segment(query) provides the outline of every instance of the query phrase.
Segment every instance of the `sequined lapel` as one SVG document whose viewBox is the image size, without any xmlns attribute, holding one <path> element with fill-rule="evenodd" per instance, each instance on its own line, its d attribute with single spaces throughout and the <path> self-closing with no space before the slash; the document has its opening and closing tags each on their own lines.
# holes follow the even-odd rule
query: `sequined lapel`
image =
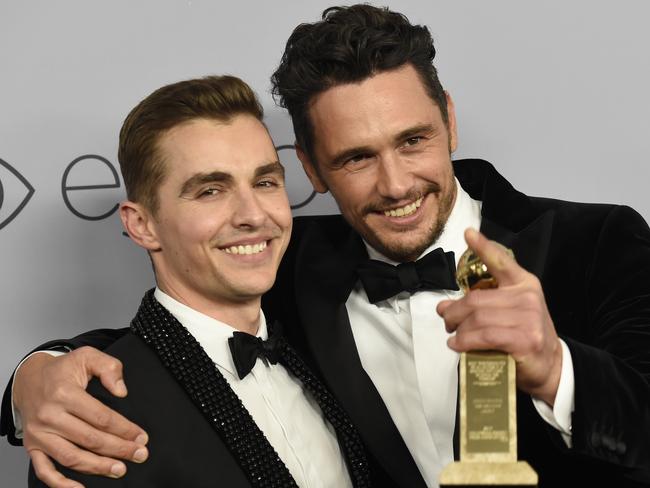
<svg viewBox="0 0 650 488">
<path fill-rule="evenodd" d="M 153 290 L 149 290 L 145 295 L 136 316 L 131 323 L 131 330 L 153 349 L 163 364 L 183 388 L 210 425 L 218 434 L 246 475 L 253 487 L 293 487 L 297 486 L 288 470 L 225 379 L 192 335 L 163 307 L 153 298 Z"/>
<path fill-rule="evenodd" d="M 364 446 L 359 434 L 347 414 L 339 403 L 321 381 L 315 376 L 302 359 L 287 342 L 284 338 L 280 338 L 280 361 L 288 371 L 302 382 L 303 386 L 317 402 L 324 416 L 335 430 L 340 448 L 346 459 L 350 478 L 355 488 L 366 488 L 371 486 L 369 467 Z M 269 329 L 274 329 L 276 325 Z"/>
</svg>

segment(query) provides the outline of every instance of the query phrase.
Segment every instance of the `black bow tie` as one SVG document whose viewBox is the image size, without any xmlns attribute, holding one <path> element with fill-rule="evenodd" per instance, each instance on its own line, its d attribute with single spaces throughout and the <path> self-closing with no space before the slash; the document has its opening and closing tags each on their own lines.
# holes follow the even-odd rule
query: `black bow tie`
<svg viewBox="0 0 650 488">
<path fill-rule="evenodd" d="M 444 252 L 442 248 L 438 248 L 414 262 L 402 263 L 396 266 L 380 261 L 370 259 L 360 265 L 357 270 L 361 281 L 367 294 L 369 301 L 373 303 L 392 297 L 403 291 L 413 293 L 420 290 L 439 290 L 444 289 L 459 290 L 455 277 L 455 261 L 453 252 Z"/>
<path fill-rule="evenodd" d="M 258 357 L 265 357 L 272 365 L 279 362 L 282 342 L 281 337 L 281 326 L 277 321 L 274 325 L 272 335 L 265 341 L 260 338 L 247 333 L 235 331 L 228 341 L 232 356 L 239 378 L 242 379 L 252 370 Z"/>
</svg>

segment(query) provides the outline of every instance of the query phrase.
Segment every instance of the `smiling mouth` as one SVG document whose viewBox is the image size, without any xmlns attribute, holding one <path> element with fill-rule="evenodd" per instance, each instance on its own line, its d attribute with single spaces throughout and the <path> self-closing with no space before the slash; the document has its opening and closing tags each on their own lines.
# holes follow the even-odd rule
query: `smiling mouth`
<svg viewBox="0 0 650 488">
<path fill-rule="evenodd" d="M 384 211 L 384 215 L 388 217 L 403 217 L 408 216 L 416 212 L 416 211 L 421 205 L 424 197 L 420 197 L 414 202 L 405 206 L 397 208 Z"/>
<path fill-rule="evenodd" d="M 261 241 L 263 242 L 252 244 L 242 245 L 226 247 L 221 250 L 229 254 L 246 255 L 251 255 L 260 253 L 264 251 L 267 247 L 267 241 Z"/>
</svg>

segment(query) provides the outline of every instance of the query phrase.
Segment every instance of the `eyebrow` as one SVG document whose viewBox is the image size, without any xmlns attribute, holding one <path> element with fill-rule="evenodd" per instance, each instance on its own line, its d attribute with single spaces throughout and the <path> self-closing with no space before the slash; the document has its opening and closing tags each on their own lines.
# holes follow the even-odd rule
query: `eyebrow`
<svg viewBox="0 0 650 488">
<path fill-rule="evenodd" d="M 207 173 L 196 173 L 186 180 L 183 184 L 180 191 L 179 196 L 185 195 L 198 186 L 209 183 L 231 183 L 233 179 L 232 174 L 220 171 L 214 171 Z"/>
<path fill-rule="evenodd" d="M 361 154 L 372 153 L 373 151 L 370 146 L 357 146 L 343 151 L 335 155 L 332 159 L 330 165 L 334 167 L 338 167 L 342 166 L 344 162 L 354 156 Z"/>
<path fill-rule="evenodd" d="M 228 184 L 232 183 L 234 179 L 231 173 L 220 171 L 212 171 L 214 172 L 202 173 L 197 173 L 193 175 L 184 182 L 179 193 L 181 197 L 189 193 L 195 188 L 202 185 L 210 183 L 223 183 Z M 278 160 L 270 163 L 261 165 L 255 169 L 254 176 L 256 179 L 258 177 L 275 173 L 284 178 L 285 171 L 283 166 Z"/>
<path fill-rule="evenodd" d="M 406 129 L 394 136 L 392 141 L 395 143 L 400 142 L 420 134 L 426 133 L 430 134 L 438 132 L 432 124 L 421 124 Z M 347 149 L 337 154 L 332 158 L 331 165 L 335 167 L 341 166 L 344 161 L 358 154 L 373 153 L 374 149 L 370 146 L 359 146 Z"/>
<path fill-rule="evenodd" d="M 437 128 L 431 124 L 421 124 L 407 129 L 401 132 L 394 138 L 395 142 L 399 142 L 424 133 L 433 134 L 437 132 Z"/>
<path fill-rule="evenodd" d="M 284 178 L 285 174 L 285 168 L 279 161 L 275 161 L 258 167 L 255 170 L 254 176 L 257 177 L 263 176 L 271 174 L 277 174 L 283 178 Z"/>
</svg>

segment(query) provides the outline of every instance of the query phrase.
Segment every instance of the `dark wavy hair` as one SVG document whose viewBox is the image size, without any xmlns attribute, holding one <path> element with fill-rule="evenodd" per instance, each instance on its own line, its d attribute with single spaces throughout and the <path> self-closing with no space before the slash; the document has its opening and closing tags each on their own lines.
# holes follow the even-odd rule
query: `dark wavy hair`
<svg viewBox="0 0 650 488">
<path fill-rule="evenodd" d="M 292 119 L 297 143 L 315 163 L 313 151 L 314 143 L 313 127 L 308 114 L 310 101 L 318 94 L 336 85 L 358 82 L 381 72 L 393 70 L 408 64 L 415 68 L 428 94 L 440 109 L 444 122 L 448 121 L 446 97 L 433 64 L 435 50 L 430 32 L 425 26 L 412 25 L 404 15 L 390 10 L 362 4 L 345 7 L 330 7 L 323 12 L 321 21 L 301 24 L 294 30 L 287 42 L 281 62 L 271 79 L 273 96 L 277 104 L 287 109 Z"/>
</svg>

